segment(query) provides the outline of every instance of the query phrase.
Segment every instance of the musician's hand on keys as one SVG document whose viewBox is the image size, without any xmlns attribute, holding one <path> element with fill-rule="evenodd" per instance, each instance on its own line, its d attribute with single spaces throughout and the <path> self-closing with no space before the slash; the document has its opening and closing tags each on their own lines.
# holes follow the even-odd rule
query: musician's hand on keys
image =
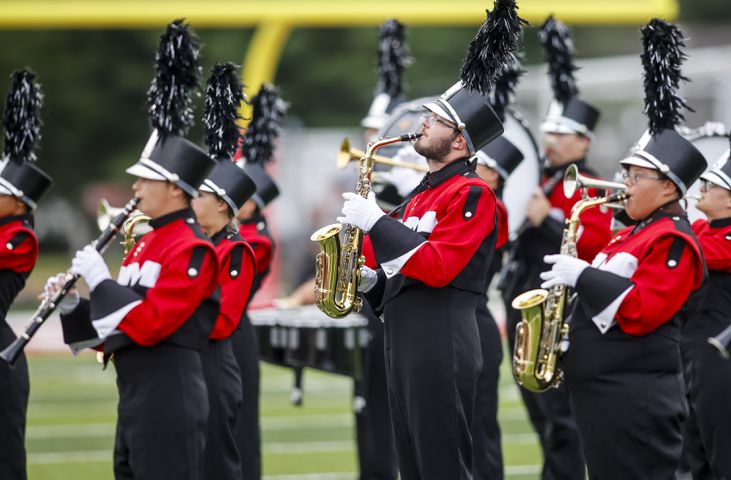
<svg viewBox="0 0 731 480">
<path fill-rule="evenodd" d="M 39 296 L 39 300 L 45 301 L 59 291 L 68 278 L 66 273 L 60 273 L 55 276 L 49 277 L 44 287 L 44 291 Z M 63 314 L 67 314 L 73 311 L 78 305 L 80 300 L 78 292 L 75 288 L 71 288 L 64 298 L 59 302 L 58 307 L 59 312 Z"/>
<path fill-rule="evenodd" d="M 363 293 L 367 293 L 376 285 L 377 281 L 377 276 L 376 272 L 372 269 L 365 266 L 360 266 L 360 282 L 358 286 L 358 290 Z"/>
<path fill-rule="evenodd" d="M 526 215 L 528 220 L 534 227 L 538 227 L 549 213 L 551 208 L 551 204 L 540 187 L 537 187 L 529 201 L 527 208 Z"/>
<path fill-rule="evenodd" d="M 103 280 L 111 279 L 111 274 L 100 253 L 92 245 L 87 245 L 84 249 L 77 251 L 75 256 L 72 261 L 71 273 L 82 276 L 92 292 Z"/>
<path fill-rule="evenodd" d="M 374 192 L 369 193 L 366 199 L 355 193 L 347 192 L 342 195 L 345 200 L 342 210 L 342 216 L 337 218 L 337 221 L 344 224 L 349 224 L 359 228 L 366 232 L 370 230 L 379 218 L 385 214 L 377 204 Z"/>
<path fill-rule="evenodd" d="M 580 274 L 590 265 L 585 261 L 569 255 L 557 254 L 555 255 L 548 255 L 544 256 L 544 262 L 553 266 L 551 270 L 541 273 L 540 278 L 545 281 L 541 284 L 541 288 L 550 288 L 556 285 L 567 285 L 571 287 L 575 287 Z"/>
</svg>

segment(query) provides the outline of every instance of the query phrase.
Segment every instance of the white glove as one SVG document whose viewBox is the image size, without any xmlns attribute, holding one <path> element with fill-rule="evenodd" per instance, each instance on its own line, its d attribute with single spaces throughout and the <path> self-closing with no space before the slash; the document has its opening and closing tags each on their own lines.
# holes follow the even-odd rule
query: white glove
<svg viewBox="0 0 731 480">
<path fill-rule="evenodd" d="M 42 297 L 44 301 L 46 300 L 56 293 L 67 280 L 67 275 L 64 273 L 60 273 L 55 276 L 49 277 L 45 285 Z M 77 307 L 80 301 L 78 291 L 73 287 L 58 304 L 58 309 L 61 314 L 69 314 Z"/>
<path fill-rule="evenodd" d="M 83 249 L 78 251 L 72 261 L 72 265 L 70 270 L 73 274 L 82 276 L 92 292 L 103 280 L 111 279 L 110 272 L 101 255 L 93 246 L 89 245 Z"/>
<path fill-rule="evenodd" d="M 360 266 L 360 282 L 358 286 L 358 291 L 365 293 L 369 292 L 377 283 L 377 274 L 374 270 L 370 268 L 365 266 Z"/>
<path fill-rule="evenodd" d="M 586 261 L 567 255 L 559 254 L 554 255 L 548 255 L 544 256 L 544 262 L 553 265 L 552 270 L 540 273 L 540 278 L 545 281 L 541 284 L 541 288 L 549 288 L 558 285 L 566 285 L 571 287 L 575 287 L 579 276 L 589 265 Z"/>
<path fill-rule="evenodd" d="M 385 214 L 377 204 L 375 194 L 371 191 L 366 199 L 355 193 L 347 192 L 342 195 L 345 200 L 342 210 L 342 216 L 337 218 L 337 221 L 344 224 L 350 224 L 359 228 L 366 232 L 370 230 L 379 218 Z"/>
</svg>

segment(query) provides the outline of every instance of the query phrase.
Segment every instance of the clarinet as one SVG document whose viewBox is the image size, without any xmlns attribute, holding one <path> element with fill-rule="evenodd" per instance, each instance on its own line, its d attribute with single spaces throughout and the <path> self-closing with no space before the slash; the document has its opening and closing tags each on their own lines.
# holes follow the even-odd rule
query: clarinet
<svg viewBox="0 0 731 480">
<path fill-rule="evenodd" d="M 514 239 L 510 244 L 505 265 L 500 271 L 497 283 L 496 288 L 504 293 L 508 294 L 508 284 L 512 276 L 517 272 L 518 266 L 518 262 L 516 258 L 518 250 L 519 239 L 527 229 L 531 226 L 530 222 L 526 219 L 516 232 Z M 563 180 L 563 175 L 561 171 L 557 171 L 546 183 L 542 189 L 544 195 L 549 196 L 559 181 Z"/>
<path fill-rule="evenodd" d="M 42 301 L 40 305 L 34 313 L 30 322 L 23 333 L 12 343 L 0 353 L 0 358 L 8 364 L 13 365 L 25 347 L 38 330 L 53 313 L 60 302 L 74 286 L 80 277 L 76 275 L 71 275 L 57 292 Z M 135 197 L 127 203 L 122 211 L 111 221 L 109 225 L 92 244 L 99 253 L 103 253 L 119 232 L 127 219 L 135 209 L 140 199 Z"/>
</svg>

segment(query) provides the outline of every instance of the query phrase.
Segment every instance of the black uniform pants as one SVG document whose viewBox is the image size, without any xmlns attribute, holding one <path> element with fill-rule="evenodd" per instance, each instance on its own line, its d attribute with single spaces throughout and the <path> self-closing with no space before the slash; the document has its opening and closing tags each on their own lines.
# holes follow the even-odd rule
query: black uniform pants
<svg viewBox="0 0 731 480">
<path fill-rule="evenodd" d="M 13 367 L 0 360 L 0 479 L 7 480 L 26 479 L 26 463 L 25 440 L 26 417 L 29 393 L 29 382 L 28 369 L 25 355 L 21 353 Z M 0 349 L 4 349 L 17 338 L 5 321 L 0 321 Z"/>
<path fill-rule="evenodd" d="M 162 344 L 152 347 L 129 347 L 116 352 L 114 357 L 119 395 L 118 418 L 114 451 L 114 471 L 116 480 L 158 480 L 162 479 L 199 480 L 203 478 L 204 454 L 209 409 L 208 396 L 201 365 L 201 354 L 197 351 L 168 344 Z"/>
<path fill-rule="evenodd" d="M 501 337 L 499 329 L 487 307 L 487 296 L 481 296 L 477 309 L 477 325 L 479 332 L 483 360 L 482 369 L 477 381 L 474 416 L 472 428 L 474 465 L 473 473 L 476 480 L 500 480 L 504 478 L 500 428 L 497 420 L 498 406 L 498 389 L 500 366 L 503 358 Z"/>
<path fill-rule="evenodd" d="M 471 431 L 476 382 L 481 368 L 482 359 L 475 316 L 479 295 L 448 287 L 438 289 L 418 285 L 405 288 L 393 299 L 385 305 L 384 314 L 386 333 L 386 365 L 390 402 L 401 480 L 466 480 L 472 478 L 472 444 Z"/>
<path fill-rule="evenodd" d="M 260 430 L 259 415 L 260 373 L 258 347 L 254 330 L 247 315 L 244 315 L 239 326 L 231 337 L 233 352 L 240 370 L 242 387 L 242 402 L 238 417 L 238 424 L 236 435 L 239 453 L 241 458 L 242 480 L 259 480 L 261 476 Z"/>
<path fill-rule="evenodd" d="M 204 479 L 209 480 L 240 480 L 242 475 L 241 470 L 241 463 L 236 440 L 236 432 L 238 417 L 242 401 L 242 386 L 239 368 L 231 348 L 230 338 L 219 340 L 210 340 L 207 348 L 202 354 L 202 360 L 203 372 L 208 392 L 209 408 L 208 426 L 205 455 L 205 468 Z"/>
<path fill-rule="evenodd" d="M 368 330 L 371 336 L 366 354 L 362 380 L 356 380 L 354 385 L 355 395 L 362 397 L 365 401 L 364 406 L 355 412 L 358 456 L 360 471 L 359 480 L 395 480 L 398 474 L 394 437 L 388 400 L 384 351 L 384 325 L 365 302 L 361 313 L 368 319 Z"/>
<path fill-rule="evenodd" d="M 692 362 L 686 370 L 690 384 L 690 414 L 685 426 L 684 440 L 691 472 L 694 480 L 731 479 L 731 361 L 725 359 L 707 342 L 707 338 L 717 334 L 728 325 L 729 319 L 704 315 L 691 321 L 684 330 L 684 358 L 688 353 Z"/>
<path fill-rule="evenodd" d="M 569 377 L 566 382 L 578 426 L 591 480 L 673 480 L 679 464 L 682 446 L 681 426 L 686 417 L 687 409 L 684 398 L 684 384 L 681 372 L 639 372 L 624 371 L 588 379 L 573 379 Z"/>
<path fill-rule="evenodd" d="M 583 480 L 585 476 L 585 464 L 576 423 L 571 411 L 566 387 L 562 385 L 558 388 L 553 388 L 541 393 L 533 393 L 519 386 L 520 392 L 534 430 L 538 434 L 542 449 L 544 461 L 541 480 Z M 511 307 L 510 303 L 506 300 L 506 322 L 509 352 L 512 358 L 514 352 L 515 332 L 516 325 L 521 321 L 520 312 Z"/>
</svg>

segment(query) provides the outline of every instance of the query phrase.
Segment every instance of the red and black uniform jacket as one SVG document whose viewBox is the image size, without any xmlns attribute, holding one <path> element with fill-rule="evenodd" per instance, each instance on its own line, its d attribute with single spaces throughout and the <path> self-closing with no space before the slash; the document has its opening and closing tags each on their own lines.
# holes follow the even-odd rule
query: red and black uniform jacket
<svg viewBox="0 0 731 480">
<path fill-rule="evenodd" d="M 261 286 L 264 280 L 270 271 L 274 250 L 276 246 L 267 224 L 265 217 L 260 214 L 256 214 L 255 216 L 240 223 L 239 232 L 241 236 L 253 249 L 256 261 L 256 276 L 250 295 L 252 298 Z"/>
<path fill-rule="evenodd" d="M 576 286 L 578 301 L 571 320 L 570 346 L 565 358 L 566 373 L 576 379 L 593 379 L 599 375 L 631 371 L 644 372 L 680 372 L 679 344 L 681 327 L 698 312 L 705 288 L 706 273 L 701 250 L 685 216 L 658 211 L 635 226 L 622 229 L 596 257 L 591 267 L 586 268 L 579 277 Z"/>
<path fill-rule="evenodd" d="M 496 197 L 491 188 L 474 173 L 475 164 L 466 160 L 459 160 L 447 165 L 437 172 L 427 174 L 414 195 L 405 206 L 401 222 L 389 216 L 380 217 L 368 234 L 373 249 L 375 261 L 379 266 L 379 283 L 366 296 L 372 306 L 384 305 L 406 287 L 417 284 L 440 288 L 448 286 L 480 294 L 486 290 L 487 273 L 494 252 L 497 236 Z"/>
<path fill-rule="evenodd" d="M 731 321 L 731 218 L 724 218 L 711 221 L 699 220 L 693 223 L 692 228 L 699 241 L 709 274 L 708 288 L 701 309 L 701 314 L 715 317 L 721 320 L 727 326 Z M 720 333 L 724 325 L 721 325 L 721 329 L 711 334 Z"/>
<path fill-rule="evenodd" d="M 217 289 L 218 267 L 214 246 L 202 231 L 191 209 L 187 208 L 149 221 L 153 230 L 138 241 L 124 259 L 117 281 L 105 280 L 91 292 L 90 301 L 83 300 L 73 312 L 62 317 L 65 341 L 75 350 L 104 343 L 104 351 L 109 353 L 131 345 L 150 347 L 164 342 L 200 351 L 204 349 L 218 314 L 219 294 Z"/>
<path fill-rule="evenodd" d="M 227 227 L 214 235 L 211 239 L 214 243 L 219 267 L 218 282 L 220 289 L 220 310 L 213 329 L 210 335 L 210 339 L 219 340 L 229 337 L 239 325 L 246 308 L 255 276 L 255 254 L 250 245 L 242 239 L 238 232 Z"/>
<path fill-rule="evenodd" d="M 9 309 L 18 294 L 23 288 L 27 279 L 34 267 L 38 256 L 38 241 L 33 229 L 33 215 L 22 215 L 20 216 L 11 216 L 0 218 L 0 319 L 4 320 Z"/>
<path fill-rule="evenodd" d="M 570 199 L 565 196 L 562 179 L 570 164 L 554 169 L 549 169 L 544 172 L 541 184 L 544 188 L 549 181 L 555 185 L 546 195 L 551 205 L 549 214 L 538 227 L 529 226 L 521 235 L 518 241 L 517 259 L 520 264 L 516 274 L 521 279 L 517 282 L 522 291 L 538 287 L 541 282 L 539 277 L 540 273 L 551 268 L 542 261 L 545 255 L 559 253 L 565 221 L 570 216 L 572 208 L 581 198 L 581 194 L 578 190 Z M 611 238 L 611 229 L 612 211 L 599 206 L 581 213 L 577 244 L 578 257 L 589 262 L 604 248 Z M 577 166 L 581 174 L 593 178 L 598 178 L 596 174 L 587 168 L 584 160 L 571 163 Z M 597 191 L 590 188 L 589 196 L 597 196 Z"/>
</svg>

